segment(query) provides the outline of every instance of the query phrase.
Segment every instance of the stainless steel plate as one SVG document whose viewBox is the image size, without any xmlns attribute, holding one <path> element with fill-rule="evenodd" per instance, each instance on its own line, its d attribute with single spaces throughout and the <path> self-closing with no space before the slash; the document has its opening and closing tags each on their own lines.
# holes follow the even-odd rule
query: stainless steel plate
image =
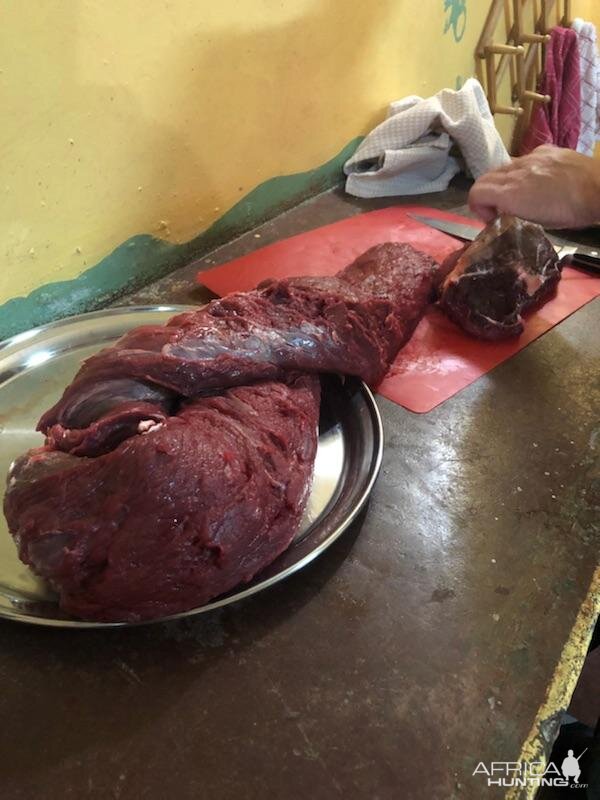
<svg viewBox="0 0 600 800">
<path fill-rule="evenodd" d="M 303 567 L 327 548 L 352 522 L 366 501 L 379 471 L 383 446 L 381 419 L 372 394 L 363 383 L 355 379 L 343 381 L 333 377 L 324 379 L 319 441 L 312 491 L 301 528 L 290 548 L 251 582 L 204 606 L 162 619 L 172 619 L 202 613 L 249 596 L 270 586 Z M 79 367 L 81 360 L 113 342 L 131 328 L 146 324 L 161 324 L 187 307 L 161 306 L 120 308 L 75 317 L 21 334 L 0 344 L 0 482 L 3 497 L 5 476 L 13 459 L 26 450 L 42 443 L 41 435 L 35 432 L 35 426 L 42 413 L 56 401 Z M 83 628 L 124 626 L 132 623 L 90 623 L 71 618 L 62 613 L 52 592 L 19 561 L 4 518 L 0 513 L 0 617 L 41 625 Z"/>
</svg>

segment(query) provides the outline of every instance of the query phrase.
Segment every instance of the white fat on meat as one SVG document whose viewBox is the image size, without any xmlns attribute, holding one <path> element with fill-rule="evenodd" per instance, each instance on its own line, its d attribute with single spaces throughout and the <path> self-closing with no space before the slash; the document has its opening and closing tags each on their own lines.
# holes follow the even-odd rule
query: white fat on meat
<svg viewBox="0 0 600 800">
<path fill-rule="evenodd" d="M 139 434 L 143 435 L 154 432 L 158 430 L 162 427 L 163 423 L 155 420 L 150 419 L 148 420 L 141 420 L 138 424 L 137 430 Z"/>
</svg>

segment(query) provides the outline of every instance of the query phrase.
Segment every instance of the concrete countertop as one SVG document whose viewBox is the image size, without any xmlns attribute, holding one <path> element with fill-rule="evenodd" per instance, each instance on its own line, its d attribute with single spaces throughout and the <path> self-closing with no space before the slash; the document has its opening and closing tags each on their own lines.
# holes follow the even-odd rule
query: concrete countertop
<svg viewBox="0 0 600 800">
<path fill-rule="evenodd" d="M 593 591 L 599 550 L 600 448 L 600 301 L 594 301 L 431 413 L 419 416 L 378 397 L 387 439 L 383 467 L 368 507 L 357 523 L 311 566 L 270 590 L 240 603 L 194 619 L 127 630 L 99 631 L 47 630 L 4 622 L 0 624 L 1 738 L 0 755 L 3 795 L 10 800 L 100 797 L 124 800 L 278 798 L 413 800 L 501 797 L 505 791 L 486 787 L 485 776 L 472 774 L 478 763 L 538 757 L 549 746 L 580 669 L 598 608 Z M 274 241 L 390 202 L 362 202 L 335 191 L 318 196 L 202 259 L 207 268 Z M 201 303 L 211 295 L 193 284 L 198 265 L 182 269 L 125 300 L 129 303 Z M 451 209 L 464 204 L 464 189 L 409 200 Z"/>
</svg>

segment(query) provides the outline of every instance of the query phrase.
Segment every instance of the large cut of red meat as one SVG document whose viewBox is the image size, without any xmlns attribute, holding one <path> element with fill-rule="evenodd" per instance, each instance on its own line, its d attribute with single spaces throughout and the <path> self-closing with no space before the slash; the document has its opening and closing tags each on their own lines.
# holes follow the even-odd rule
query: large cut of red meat
<svg viewBox="0 0 600 800">
<path fill-rule="evenodd" d="M 497 340 L 520 335 L 524 329 L 522 313 L 549 298 L 560 280 L 562 265 L 542 226 L 506 215 L 498 217 L 486 226 L 475 240 L 447 258 L 441 269 L 441 274 L 446 276 L 440 290 L 440 304 L 446 313 L 468 333 L 482 339 Z"/>
<path fill-rule="evenodd" d="M 46 435 L 46 445 L 18 458 L 10 473 L 4 511 L 22 560 L 54 586 L 65 611 L 88 620 L 146 620 L 195 607 L 250 579 L 289 546 L 297 530 L 309 492 L 318 434 L 320 373 L 330 372 L 357 376 L 375 386 L 402 345 L 407 341 L 431 298 L 436 274 L 435 262 L 407 245 L 387 244 L 374 247 L 333 278 L 300 278 L 268 282 L 252 292 L 234 294 L 172 319 L 166 326 L 138 328 L 85 363 L 58 403 L 41 418 L 39 427 Z"/>
<path fill-rule="evenodd" d="M 145 619 L 181 611 L 204 602 L 249 579 L 287 547 L 298 526 L 305 503 L 316 450 L 320 390 L 318 376 L 290 376 L 286 382 L 265 381 L 186 402 L 177 413 L 146 434 L 129 437 L 112 452 L 93 459 L 42 448 L 27 454 L 15 465 L 6 508 L 22 560 L 57 587 L 63 609 L 83 618 L 109 620 Z"/>
</svg>

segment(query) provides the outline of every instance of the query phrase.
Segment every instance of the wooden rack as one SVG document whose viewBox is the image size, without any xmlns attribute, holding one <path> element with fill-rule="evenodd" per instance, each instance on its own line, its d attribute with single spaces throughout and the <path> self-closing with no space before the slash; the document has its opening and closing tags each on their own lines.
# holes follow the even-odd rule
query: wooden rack
<svg viewBox="0 0 600 800">
<path fill-rule="evenodd" d="M 546 44 L 550 39 L 549 31 L 556 25 L 571 27 L 571 0 L 493 0 L 476 49 L 477 74 L 486 91 L 492 113 L 512 115 L 516 119 L 511 150 L 516 153 L 522 136 L 529 121 L 534 103 L 549 103 L 551 98 L 536 91 L 538 80 L 543 68 Z M 509 103 L 499 101 L 501 87 L 507 76 L 510 80 Z M 498 30 L 503 20 L 503 31 Z"/>
</svg>

